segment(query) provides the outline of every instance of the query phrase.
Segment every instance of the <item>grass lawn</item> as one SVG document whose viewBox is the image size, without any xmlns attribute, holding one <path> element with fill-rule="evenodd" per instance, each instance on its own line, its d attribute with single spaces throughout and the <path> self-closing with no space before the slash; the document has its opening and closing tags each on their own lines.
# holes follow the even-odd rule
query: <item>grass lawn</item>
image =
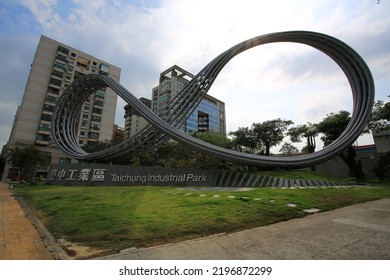
<svg viewBox="0 0 390 280">
<path fill-rule="evenodd" d="M 45 225 L 56 239 L 63 238 L 71 242 L 102 250 L 109 254 L 130 247 L 143 247 L 173 242 L 219 233 L 236 231 L 269 224 L 306 215 L 302 209 L 317 208 L 325 211 L 353 204 L 390 197 L 390 184 L 378 186 L 337 188 L 287 189 L 259 188 L 245 192 L 223 191 L 200 191 L 180 190 L 175 187 L 97 187 L 33 186 L 14 186 L 15 191 L 23 198 L 33 212 Z M 286 205 L 291 203 L 296 204 L 295 209 Z"/>
</svg>

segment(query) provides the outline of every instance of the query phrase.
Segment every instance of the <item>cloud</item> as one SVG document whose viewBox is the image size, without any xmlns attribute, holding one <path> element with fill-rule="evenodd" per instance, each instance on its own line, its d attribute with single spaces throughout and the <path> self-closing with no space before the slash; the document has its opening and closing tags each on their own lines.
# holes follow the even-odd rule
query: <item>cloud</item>
<svg viewBox="0 0 390 280">
<path fill-rule="evenodd" d="M 35 17 L 35 18 L 41 26 L 42 28 L 46 29 L 50 29 L 58 25 L 61 20 L 60 15 L 54 10 L 57 4 L 57 0 L 33 0 L 35 1 L 27 0 L 21 0 L 21 4 L 25 6 Z"/>
</svg>

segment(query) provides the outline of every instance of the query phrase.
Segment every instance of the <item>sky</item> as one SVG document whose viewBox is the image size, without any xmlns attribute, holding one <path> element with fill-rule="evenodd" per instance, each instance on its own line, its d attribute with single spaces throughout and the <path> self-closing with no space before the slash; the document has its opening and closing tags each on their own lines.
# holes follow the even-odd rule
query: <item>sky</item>
<svg viewBox="0 0 390 280">
<path fill-rule="evenodd" d="M 176 64 L 195 75 L 215 57 L 232 46 L 250 38 L 274 32 L 298 30 L 304 30 L 324 33 L 342 40 L 358 52 L 370 68 L 374 78 L 376 90 L 375 100 L 389 101 L 390 85 L 390 0 L 333 0 L 320 0 L 314 1 L 292 0 L 267 1 L 259 0 L 127 0 L 75 0 L 71 1 L 43 0 L 0 0 L 0 59 L 1 63 L 0 76 L 0 148 L 8 141 L 16 110 L 22 99 L 32 61 L 41 35 L 45 35 L 66 45 L 71 46 L 121 68 L 121 84 L 138 97 L 151 98 L 152 88 L 158 85 L 159 73 Z M 348 81 L 338 66 L 326 55 L 306 45 L 289 43 L 275 43 L 255 47 L 237 56 L 225 66 L 208 93 L 226 103 L 227 132 L 234 131 L 241 127 L 249 127 L 254 123 L 279 118 L 293 121 L 295 125 L 320 122 L 329 113 L 343 110 L 352 111 L 352 96 Z M 124 103 L 120 98 L 117 106 L 116 123 L 123 127 Z M 358 138 L 358 145 L 372 144 L 373 140 L 371 134 Z"/>
</svg>

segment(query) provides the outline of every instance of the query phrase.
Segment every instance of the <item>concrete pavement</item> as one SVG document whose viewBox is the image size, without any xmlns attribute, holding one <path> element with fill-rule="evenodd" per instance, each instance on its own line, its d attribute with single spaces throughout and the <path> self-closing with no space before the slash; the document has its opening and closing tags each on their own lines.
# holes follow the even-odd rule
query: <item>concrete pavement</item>
<svg viewBox="0 0 390 280">
<path fill-rule="evenodd" d="M 312 259 L 317 260 L 321 259 L 338 260 L 390 260 L 390 198 L 346 207 L 326 212 L 309 215 L 305 217 L 229 234 L 225 234 L 160 246 L 141 249 L 133 248 L 125 250 L 117 254 L 99 258 L 109 260 L 160 260 L 164 259 L 191 260 L 210 260 L 215 259 L 224 260 L 245 259 L 308 260 Z"/>
</svg>

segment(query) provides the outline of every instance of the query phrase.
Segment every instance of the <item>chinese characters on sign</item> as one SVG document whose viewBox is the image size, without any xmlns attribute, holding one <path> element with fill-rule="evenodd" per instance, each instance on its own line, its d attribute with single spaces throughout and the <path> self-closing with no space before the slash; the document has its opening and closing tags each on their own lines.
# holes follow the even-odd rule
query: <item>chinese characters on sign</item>
<svg viewBox="0 0 390 280">
<path fill-rule="evenodd" d="M 97 169 L 83 168 L 79 170 L 77 169 L 71 169 L 67 170 L 63 168 L 59 170 L 57 169 L 52 169 L 49 175 L 48 181 L 54 181 L 58 180 L 59 181 L 63 179 L 66 181 L 80 181 L 84 182 L 88 181 L 97 182 L 104 182 L 105 180 L 105 174 L 107 170 L 108 169 Z"/>
</svg>

